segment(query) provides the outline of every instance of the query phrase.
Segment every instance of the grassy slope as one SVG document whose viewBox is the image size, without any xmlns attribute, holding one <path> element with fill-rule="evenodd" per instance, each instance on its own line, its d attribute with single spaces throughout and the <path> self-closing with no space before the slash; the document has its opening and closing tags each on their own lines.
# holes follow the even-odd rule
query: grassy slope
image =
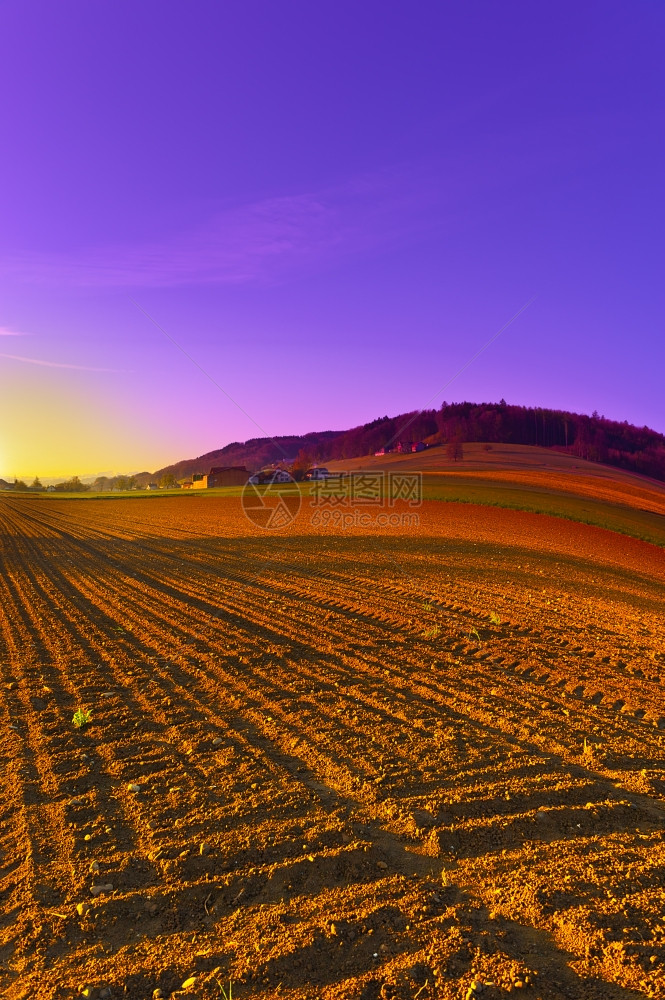
<svg viewBox="0 0 665 1000">
<path fill-rule="evenodd" d="M 624 534 L 665 547 L 665 516 L 587 497 L 581 497 L 562 492 L 509 487 L 498 484 L 482 484 L 458 482 L 452 484 L 444 483 L 434 484 L 426 477 L 424 487 L 425 499 L 496 506 L 551 515 L 593 525 Z"/>
<path fill-rule="evenodd" d="M 329 463 L 334 470 L 379 469 L 389 472 L 422 472 L 424 499 L 497 506 L 552 515 L 590 524 L 635 537 L 665 547 L 665 485 L 616 468 L 588 462 L 543 448 L 519 445 L 494 444 L 489 452 L 476 443 L 464 445 L 464 461 L 457 463 L 446 462 L 444 447 L 437 447 L 420 454 L 383 456 Z"/>
</svg>

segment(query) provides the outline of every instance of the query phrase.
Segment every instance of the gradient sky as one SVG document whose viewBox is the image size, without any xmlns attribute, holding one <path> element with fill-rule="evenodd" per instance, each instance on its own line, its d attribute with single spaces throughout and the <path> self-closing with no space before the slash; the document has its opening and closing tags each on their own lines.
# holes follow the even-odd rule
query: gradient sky
<svg viewBox="0 0 665 1000">
<path fill-rule="evenodd" d="M 568 2 L 450 2 L 215 0 L 3 0 L 0 17 L 0 476 L 43 476 L 148 470 L 250 437 L 344 428 L 381 416 L 455 400 L 493 400 L 592 411 L 665 431 L 664 210 L 665 5 L 659 0 Z M 531 304 L 453 384 L 436 395 L 461 366 L 535 294 Z M 146 312 L 231 396 L 237 407 L 145 316 Z"/>
</svg>

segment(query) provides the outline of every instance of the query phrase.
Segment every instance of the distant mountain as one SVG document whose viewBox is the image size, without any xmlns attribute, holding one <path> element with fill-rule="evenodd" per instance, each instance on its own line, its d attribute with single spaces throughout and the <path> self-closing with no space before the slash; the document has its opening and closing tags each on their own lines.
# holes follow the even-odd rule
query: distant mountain
<svg viewBox="0 0 665 1000">
<path fill-rule="evenodd" d="M 626 422 L 611 421 L 594 412 L 591 416 L 558 410 L 507 405 L 503 400 L 499 403 L 444 403 L 440 409 L 417 411 L 390 418 L 386 416 L 346 431 L 327 431 L 296 436 L 251 439 L 243 443 L 236 442 L 196 458 L 184 460 L 156 471 L 151 478 L 158 482 L 161 476 L 170 473 L 180 479 L 199 473 L 207 473 L 214 466 L 244 466 L 251 472 L 273 463 L 298 461 L 303 464 L 358 457 L 371 454 L 386 446 L 395 447 L 398 442 L 414 442 L 441 443 L 453 440 L 512 443 L 548 447 L 573 454 L 585 459 L 617 466 L 665 481 L 665 435 L 646 427 L 639 428 Z"/>
<path fill-rule="evenodd" d="M 194 473 L 206 473 L 214 466 L 244 466 L 252 472 L 274 463 L 294 461 L 300 452 L 304 451 L 316 454 L 326 452 L 329 447 L 343 432 L 325 431 L 299 435 L 251 439 L 243 443 L 235 442 L 194 459 L 187 459 L 166 467 L 155 472 L 153 478 L 158 481 L 161 476 L 171 474 L 180 479 L 190 476 Z"/>
</svg>

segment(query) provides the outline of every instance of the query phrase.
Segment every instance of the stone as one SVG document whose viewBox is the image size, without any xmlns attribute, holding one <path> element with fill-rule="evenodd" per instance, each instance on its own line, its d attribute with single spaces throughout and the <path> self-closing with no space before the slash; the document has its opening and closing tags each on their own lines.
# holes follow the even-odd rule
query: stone
<svg viewBox="0 0 665 1000">
<path fill-rule="evenodd" d="M 96 884 L 91 886 L 90 891 L 93 896 L 98 896 L 104 894 L 113 892 L 113 885 L 109 883 L 105 884 Z"/>
<path fill-rule="evenodd" d="M 196 976 L 191 976 L 185 980 L 181 985 L 181 989 L 188 989 L 194 986 L 197 980 Z"/>
<path fill-rule="evenodd" d="M 210 844 L 204 841 L 200 845 L 199 851 L 202 856 L 207 855 L 210 851 Z"/>
<path fill-rule="evenodd" d="M 153 1000 L 160 1000 L 165 997 L 164 991 L 160 988 L 156 988 L 153 992 Z"/>
<path fill-rule="evenodd" d="M 387 870 L 388 866 L 386 862 L 384 861 L 378 861 L 375 866 L 381 870 Z"/>
<path fill-rule="evenodd" d="M 99 865 L 98 861 L 94 860 L 90 862 L 89 871 L 94 874 L 98 873 L 100 869 L 100 865 Z"/>
<path fill-rule="evenodd" d="M 415 809 L 412 814 L 414 823 L 417 829 L 428 829 L 435 825 L 435 817 L 427 809 Z"/>
<path fill-rule="evenodd" d="M 76 907 L 77 914 L 84 917 L 91 908 L 91 904 L 84 902 L 79 902 Z"/>
<path fill-rule="evenodd" d="M 224 740 L 220 737 L 216 737 L 212 742 L 213 747 L 217 747 L 223 744 Z"/>
<path fill-rule="evenodd" d="M 140 792 L 141 788 L 142 787 L 138 784 L 134 783 L 129 783 L 127 787 L 130 792 L 136 793 Z"/>
</svg>

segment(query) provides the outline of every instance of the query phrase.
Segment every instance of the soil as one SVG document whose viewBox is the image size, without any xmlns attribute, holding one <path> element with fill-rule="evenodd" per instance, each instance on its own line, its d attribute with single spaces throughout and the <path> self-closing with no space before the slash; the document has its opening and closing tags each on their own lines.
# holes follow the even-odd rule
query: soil
<svg viewBox="0 0 665 1000">
<path fill-rule="evenodd" d="M 665 587 L 665 550 L 584 524 L 499 508 L 425 502 L 413 530 L 314 530 L 304 515 L 283 532 L 262 532 L 244 519 L 238 498 L 156 498 L 98 501 L 2 496 L 0 500 L 0 992 L 7 1000 L 167 996 L 209 998 L 258 998 L 392 1000 L 471 997 L 612 1000 L 665 996 Z M 79 708 L 91 720 L 77 729 L 71 719 Z"/>
</svg>

